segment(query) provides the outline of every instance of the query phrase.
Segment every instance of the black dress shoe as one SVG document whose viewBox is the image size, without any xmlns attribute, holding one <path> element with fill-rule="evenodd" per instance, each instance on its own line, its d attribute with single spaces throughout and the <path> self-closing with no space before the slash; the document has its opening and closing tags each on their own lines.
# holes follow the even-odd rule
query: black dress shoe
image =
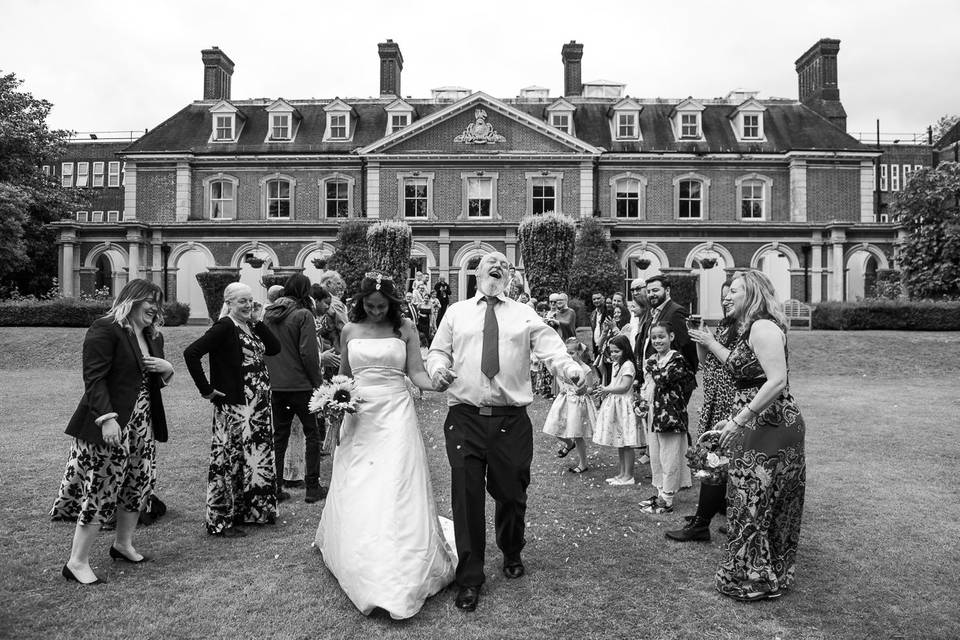
<svg viewBox="0 0 960 640">
<path fill-rule="evenodd" d="M 522 577 L 525 573 L 525 568 L 522 562 L 518 560 L 509 563 L 505 563 L 502 570 L 505 577 L 509 579 L 516 579 Z"/>
<path fill-rule="evenodd" d="M 61 573 L 63 577 L 70 581 L 74 581 L 86 586 L 105 584 L 109 581 L 102 579 L 95 579 L 94 581 L 87 583 L 81 582 L 76 576 L 69 568 L 67 564 L 65 564 L 62 569 Z"/>
<path fill-rule="evenodd" d="M 247 535 L 245 531 L 235 526 L 223 529 L 218 532 L 207 532 L 211 535 L 219 537 L 230 538 L 235 538 L 244 537 Z"/>
<path fill-rule="evenodd" d="M 314 503 L 326 498 L 328 494 L 328 487 L 321 485 L 317 485 L 313 486 L 308 486 L 306 490 L 305 501 L 307 503 Z"/>
<path fill-rule="evenodd" d="M 460 586 L 455 602 L 456 607 L 464 611 L 474 611 L 478 605 L 480 588 L 476 586 Z"/>
<path fill-rule="evenodd" d="M 140 560 L 133 560 L 111 545 L 109 552 L 110 557 L 115 560 L 120 560 L 128 563 L 137 564 L 148 562 L 153 559 L 152 557 L 144 554 Z"/>
<path fill-rule="evenodd" d="M 278 503 L 286 501 L 290 499 L 291 497 L 290 493 L 282 490 L 277 490 L 277 501 Z"/>
</svg>

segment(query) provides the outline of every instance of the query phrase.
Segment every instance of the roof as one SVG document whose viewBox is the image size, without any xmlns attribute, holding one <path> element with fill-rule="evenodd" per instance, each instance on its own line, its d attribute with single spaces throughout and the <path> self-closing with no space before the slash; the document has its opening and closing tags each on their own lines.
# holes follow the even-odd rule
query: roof
<svg viewBox="0 0 960 640">
<path fill-rule="evenodd" d="M 941 150 L 959 141 L 960 141 L 960 121 L 957 121 L 934 145 L 934 147 Z"/>
<path fill-rule="evenodd" d="M 699 101 L 705 106 L 701 116 L 705 141 L 676 141 L 670 115 L 680 101 L 636 100 L 643 106 L 639 118 L 642 140 L 635 142 L 611 140 L 610 109 L 616 100 L 577 98 L 569 100 L 575 108 L 573 119 L 575 136 L 587 144 L 617 153 L 646 152 L 721 153 L 780 153 L 793 150 L 870 151 L 870 147 L 861 143 L 811 109 L 798 102 L 779 99 L 763 100 L 765 141 L 739 142 L 730 123 L 737 104 L 714 100 Z M 392 98 L 338 99 L 352 107 L 355 120 L 354 137 L 348 141 L 323 141 L 326 119 L 324 108 L 335 100 L 286 100 L 302 116 L 296 137 L 293 142 L 266 142 L 269 123 L 267 109 L 274 100 L 231 101 L 244 122 L 236 143 L 210 143 L 212 127 L 211 101 L 199 101 L 186 106 L 126 148 L 125 154 L 175 154 L 188 153 L 197 155 L 276 154 L 319 154 L 342 155 L 373 144 L 385 136 L 387 121 L 386 107 L 396 100 Z M 555 102 L 512 100 L 498 101 L 543 122 L 548 119 L 547 107 Z M 406 99 L 416 111 L 414 124 L 459 103 Z M 955 126 L 950 133 L 960 137 L 960 130 Z M 476 93 L 457 102 L 473 100 Z"/>
</svg>

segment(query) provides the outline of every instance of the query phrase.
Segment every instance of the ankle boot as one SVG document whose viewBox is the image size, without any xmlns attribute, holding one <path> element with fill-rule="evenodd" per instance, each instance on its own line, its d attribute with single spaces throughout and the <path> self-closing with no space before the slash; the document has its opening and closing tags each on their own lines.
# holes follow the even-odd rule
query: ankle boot
<svg viewBox="0 0 960 640">
<path fill-rule="evenodd" d="M 711 541 L 709 525 L 709 521 L 698 516 L 693 520 L 680 529 L 665 532 L 665 536 L 671 539 L 682 542 L 691 541 Z"/>
</svg>

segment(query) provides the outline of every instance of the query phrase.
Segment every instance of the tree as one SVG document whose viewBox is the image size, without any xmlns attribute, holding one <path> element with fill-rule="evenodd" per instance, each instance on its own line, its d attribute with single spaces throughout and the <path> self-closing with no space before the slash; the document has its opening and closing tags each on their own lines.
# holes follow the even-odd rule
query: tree
<svg viewBox="0 0 960 640">
<path fill-rule="evenodd" d="M 624 272 L 614 251 L 610 248 L 603 225 L 594 218 L 585 218 L 577 234 L 572 262 L 568 292 L 573 296 L 586 301 L 590 300 L 593 292 L 598 291 L 607 296 L 622 289 L 624 276 Z"/>
<path fill-rule="evenodd" d="M 335 249 L 327 263 L 327 268 L 338 272 L 344 280 L 346 287 L 346 296 L 351 296 L 358 291 L 364 275 L 370 268 L 368 251 L 367 236 L 368 222 L 363 219 L 351 219 L 342 223 L 338 231 Z"/>
<path fill-rule="evenodd" d="M 932 127 L 932 138 L 934 143 L 938 142 L 942 137 L 960 121 L 960 115 L 945 114 L 938 119 L 936 123 Z"/>
<path fill-rule="evenodd" d="M 960 297 L 960 162 L 943 162 L 938 167 L 921 170 L 914 175 L 897 197 L 894 209 L 908 234 L 901 248 L 899 258 L 903 273 L 904 286 L 911 298 L 952 299 Z"/>
<path fill-rule="evenodd" d="M 576 237 L 576 228 L 574 222 L 566 215 L 551 212 L 536 216 L 527 216 L 521 223 L 518 230 L 521 253 L 532 296 L 538 299 L 544 299 L 552 292 L 565 292 L 569 283 L 569 277 Z"/>
<path fill-rule="evenodd" d="M 368 228 L 367 239 L 369 250 L 369 260 L 373 269 L 391 277 L 399 290 L 403 291 L 409 269 L 412 241 L 412 230 L 405 221 L 380 221 Z"/>
<path fill-rule="evenodd" d="M 46 225 L 62 218 L 69 209 L 83 208 L 84 197 L 81 191 L 61 189 L 50 176 L 44 175 L 42 165 L 53 165 L 63 154 L 69 132 L 49 129 L 45 122 L 53 105 L 18 89 L 22 83 L 13 73 L 0 76 L 0 280 L 7 286 L 15 286 L 25 293 L 41 293 L 49 289 L 57 272 L 56 233 Z"/>
</svg>

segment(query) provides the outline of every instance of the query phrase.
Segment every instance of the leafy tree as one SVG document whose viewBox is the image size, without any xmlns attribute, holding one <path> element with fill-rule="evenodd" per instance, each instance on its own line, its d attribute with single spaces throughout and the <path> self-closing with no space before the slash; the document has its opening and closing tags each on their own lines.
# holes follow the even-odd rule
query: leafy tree
<svg viewBox="0 0 960 640">
<path fill-rule="evenodd" d="M 576 228 L 572 219 L 565 215 L 551 212 L 536 216 L 528 216 L 521 223 L 518 230 L 521 252 L 532 297 L 543 300 L 552 292 L 567 292 L 576 236 Z"/>
<path fill-rule="evenodd" d="M 899 255 L 904 285 L 912 298 L 953 299 L 960 297 L 960 163 L 944 162 L 937 167 L 917 172 L 900 193 L 894 206 L 907 233 Z"/>
<path fill-rule="evenodd" d="M 412 230 L 405 221 L 381 221 L 368 228 L 367 239 L 369 250 L 369 262 L 374 269 L 386 275 L 390 275 L 399 289 L 403 290 L 409 268 L 412 243 Z"/>
<path fill-rule="evenodd" d="M 84 198 L 81 191 L 61 189 L 52 178 L 43 174 L 42 165 L 53 165 L 63 154 L 69 132 L 49 129 L 45 122 L 53 105 L 18 89 L 22 83 L 13 73 L 0 75 L 0 279 L 7 287 L 15 286 L 23 292 L 40 293 L 49 290 L 57 273 L 56 233 L 45 225 L 63 217 L 67 210 L 83 207 Z"/>
<path fill-rule="evenodd" d="M 590 301 L 593 292 L 598 291 L 607 296 L 622 289 L 624 276 L 624 272 L 615 253 L 610 248 L 605 231 L 601 223 L 593 218 L 585 218 L 577 234 L 569 282 L 569 294 L 584 301 Z"/>
<path fill-rule="evenodd" d="M 363 276 L 370 268 L 367 238 L 368 222 L 364 219 L 351 219 L 342 223 L 338 231 L 334 252 L 326 264 L 327 268 L 338 272 L 344 280 L 346 287 L 346 296 L 351 296 L 359 289 Z"/>
<path fill-rule="evenodd" d="M 948 131 L 960 121 L 960 115 L 950 114 L 945 114 L 939 118 L 932 128 L 933 130 L 932 134 L 933 142 L 935 143 L 941 139 Z"/>
</svg>

